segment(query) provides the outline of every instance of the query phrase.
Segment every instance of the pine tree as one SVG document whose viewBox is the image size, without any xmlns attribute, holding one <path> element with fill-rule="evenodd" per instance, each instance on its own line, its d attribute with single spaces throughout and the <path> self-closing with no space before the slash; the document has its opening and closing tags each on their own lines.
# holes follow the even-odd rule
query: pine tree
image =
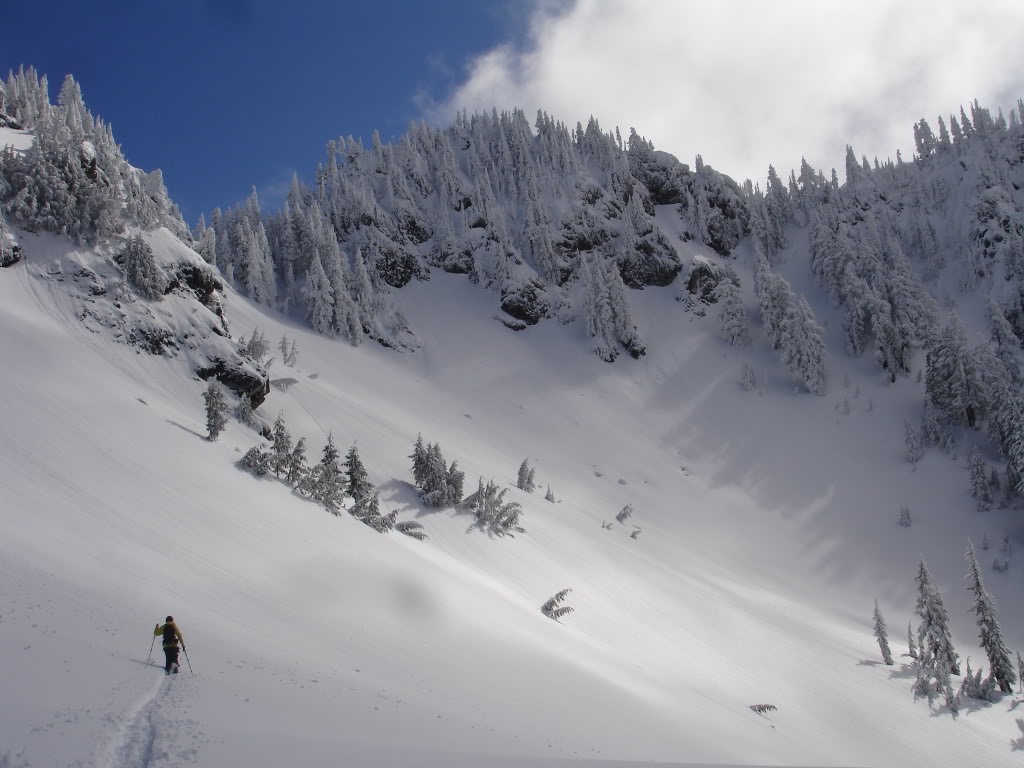
<svg viewBox="0 0 1024 768">
<path fill-rule="evenodd" d="M 1016 654 L 1018 678 L 1020 686 L 1020 692 L 1024 692 L 1024 662 L 1019 651 Z"/>
<path fill-rule="evenodd" d="M 281 339 L 278 344 L 278 348 L 280 352 L 282 363 L 288 366 L 288 362 L 290 346 L 286 334 L 283 334 Z"/>
<path fill-rule="evenodd" d="M 617 521 L 624 524 L 626 520 L 632 516 L 634 510 L 631 504 L 627 504 L 617 513 L 616 518 Z"/>
<path fill-rule="evenodd" d="M 284 421 L 283 412 L 279 412 L 272 430 L 273 452 L 270 462 L 271 470 L 279 477 L 288 472 L 292 451 L 292 441 Z"/>
<path fill-rule="evenodd" d="M 722 331 L 730 345 L 745 345 L 749 343 L 749 319 L 742 301 L 738 285 L 727 275 L 718 283 L 715 289 L 715 297 L 720 307 L 719 318 Z"/>
<path fill-rule="evenodd" d="M 166 285 L 166 280 L 156 263 L 155 257 L 149 244 L 140 236 L 136 235 L 129 239 L 124 247 L 115 259 L 123 265 L 126 278 L 138 291 L 143 297 L 152 300 L 162 298 Z"/>
<path fill-rule="evenodd" d="M 883 660 L 885 664 L 890 665 L 894 664 L 887 638 L 886 625 L 878 604 L 877 598 L 874 604 L 874 635 L 877 639 Z"/>
<path fill-rule="evenodd" d="M 237 417 L 242 424 L 251 428 L 256 429 L 258 425 L 252 406 L 252 402 L 248 394 L 242 394 L 240 397 L 237 412 Z"/>
<path fill-rule="evenodd" d="M 427 470 L 427 452 L 420 433 L 414 445 L 414 452 L 408 458 L 412 459 L 413 463 L 412 470 L 415 485 L 420 488 L 424 486 Z"/>
<path fill-rule="evenodd" d="M 970 542 L 966 554 L 969 567 L 967 575 L 968 590 L 974 594 L 974 606 L 972 610 L 976 615 L 982 647 L 985 651 L 988 658 L 992 677 L 997 681 L 1001 690 L 1012 694 L 1012 687 L 1017 681 L 1009 649 L 1006 647 L 996 615 L 994 599 L 985 589 L 973 546 Z"/>
<path fill-rule="evenodd" d="M 311 469 L 306 479 L 307 487 L 310 496 L 323 504 L 330 512 L 337 515 L 342 504 L 344 494 L 342 472 L 338 462 L 340 454 L 333 441 L 333 436 L 330 432 L 323 450 L 321 461 Z"/>
<path fill-rule="evenodd" d="M 221 384 L 215 379 L 211 379 L 203 395 L 206 408 L 207 427 L 210 441 L 215 441 L 227 424 L 227 404 L 225 392 Z"/>
<path fill-rule="evenodd" d="M 535 488 L 535 484 L 533 480 L 533 471 L 528 464 L 528 459 L 524 459 L 518 471 L 517 486 L 520 489 L 532 493 Z"/>
<path fill-rule="evenodd" d="M 306 457 L 305 438 L 301 437 L 296 443 L 290 454 L 288 463 L 286 481 L 294 488 L 301 489 L 305 487 L 305 482 L 309 472 Z"/>
<path fill-rule="evenodd" d="M 546 493 L 544 499 L 549 502 L 555 503 L 556 499 L 550 487 L 550 484 L 548 484 Z"/>
<path fill-rule="evenodd" d="M 296 365 L 299 348 L 296 340 L 293 339 L 290 346 L 288 353 L 284 362 L 287 366 L 292 367 Z"/>
<path fill-rule="evenodd" d="M 926 669 L 925 673 L 934 675 L 940 666 L 944 664 L 948 674 L 960 675 L 959 655 L 955 652 L 948 624 L 949 618 L 938 589 L 934 584 L 926 563 L 922 559 L 915 579 L 918 589 L 916 612 L 921 619 L 919 632 L 922 662 L 926 658 L 930 660 L 930 669 Z"/>
<path fill-rule="evenodd" d="M 975 447 L 972 447 L 968 460 L 972 493 L 979 511 L 986 511 L 990 506 L 992 499 L 987 466 Z"/>
<path fill-rule="evenodd" d="M 909 419 L 906 419 L 904 423 L 905 429 L 905 447 L 907 460 L 915 465 L 922 457 L 923 453 L 921 443 L 916 429 Z"/>
<path fill-rule="evenodd" d="M 541 610 L 544 615 L 548 617 L 556 620 L 562 616 L 575 611 L 571 606 L 560 606 L 572 589 L 563 589 L 558 592 L 548 600 L 541 606 Z"/>
<path fill-rule="evenodd" d="M 357 506 L 374 493 L 374 487 L 364 466 L 359 456 L 357 447 L 353 445 L 347 453 L 345 463 L 346 484 L 345 493 L 354 499 Z"/>
<path fill-rule="evenodd" d="M 308 270 L 306 284 L 303 291 L 307 309 L 306 316 L 314 330 L 322 334 L 332 333 L 335 301 L 334 295 L 327 276 L 318 255 L 314 254 Z"/>
<path fill-rule="evenodd" d="M 911 623 L 908 622 L 907 632 L 908 646 L 908 654 L 911 658 L 916 659 L 918 658 L 918 653 L 911 627 Z"/>
<path fill-rule="evenodd" d="M 823 337 L 823 329 L 817 323 L 812 310 L 804 297 L 800 296 L 795 301 L 791 301 L 782 324 L 781 354 L 783 362 L 789 371 L 800 380 L 808 391 L 817 395 L 825 395 L 825 349 Z"/>
</svg>

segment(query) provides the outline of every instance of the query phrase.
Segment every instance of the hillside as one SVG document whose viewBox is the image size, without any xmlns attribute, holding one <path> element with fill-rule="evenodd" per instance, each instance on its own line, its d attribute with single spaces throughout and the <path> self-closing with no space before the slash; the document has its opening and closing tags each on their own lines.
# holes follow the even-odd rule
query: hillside
<svg viewBox="0 0 1024 768">
<path fill-rule="evenodd" d="M 686 279 L 702 264 L 716 275 L 734 269 L 746 312 L 758 316 L 753 275 L 761 241 L 747 239 L 723 256 L 692 233 L 674 203 L 654 204 L 647 216 L 670 245 L 680 269 L 669 283 L 627 292 L 632 321 L 643 331 L 645 354 L 610 364 L 596 354 L 588 323 L 551 317 L 514 333 L 496 312 L 494 296 L 438 265 L 398 290 L 375 287 L 415 336 L 416 351 L 344 342 L 218 283 L 215 292 L 230 339 L 211 329 L 194 350 L 187 342 L 219 315 L 185 289 L 158 297 L 94 295 L 70 277 L 73 268 L 118 283 L 117 240 L 92 245 L 11 225 L 25 258 L 0 273 L 0 357 L 4 362 L 0 574 L 0 658 L 7 659 L 0 723 L 0 764 L 15 766 L 323 765 L 341 761 L 380 766 L 601 765 L 606 764 L 1013 765 L 1024 746 L 1018 695 L 998 695 L 991 705 L 968 699 L 955 717 L 941 701 L 915 700 L 903 628 L 913 616 L 917 562 L 926 558 L 946 603 L 958 652 L 986 668 L 963 579 L 967 539 L 992 542 L 982 564 L 1010 648 L 1024 647 L 1020 560 L 997 551 L 1004 537 L 1019 543 L 1024 532 L 1014 504 L 978 512 L 968 484 L 967 445 L 997 459 L 981 433 L 953 424 L 958 448 L 929 448 L 915 465 L 904 457 L 904 419 L 920 419 L 925 351 L 914 345 L 894 383 L 870 355 L 847 356 L 846 312 L 810 273 L 810 239 L 795 237 L 771 253 L 772 267 L 813 308 L 827 351 L 827 393 L 813 397 L 787 371 L 758 324 L 749 347 L 728 345 L 717 323 L 720 308 L 689 299 Z M 287 390 L 272 387 L 256 413 L 271 423 L 280 411 L 315 462 L 329 432 L 343 453 L 355 443 L 386 508 L 423 525 L 427 540 L 376 532 L 346 513 L 336 516 L 271 477 L 256 478 L 237 464 L 261 436 L 233 420 L 215 443 L 206 439 L 198 353 L 251 336 L 259 328 L 273 344 L 285 333 L 300 349 L 295 365 L 262 368 L 270 379 L 295 378 Z M 523 506 L 522 533 L 495 537 L 478 529 L 471 512 L 425 508 L 412 484 L 410 453 L 419 433 L 460 464 L 468 490 L 491 477 Z M 171 679 L 146 664 L 151 625 L 170 612 L 183 628 L 192 669 Z M 162 271 L 201 260 L 165 228 L 140 233 Z M 126 340 L 123 329 L 148 318 L 162 323 L 181 344 L 155 355 Z M 888 621 L 896 665 L 882 665 L 870 622 L 875 597 Z M 958 301 L 974 335 L 981 327 L 988 296 L 979 291 Z M 107 327 L 82 309 L 131 304 L 126 327 Z M 565 587 L 573 612 L 553 622 L 539 606 Z M 540 490 L 530 495 L 513 487 L 523 458 L 536 468 Z M 744 363 L 756 371 L 758 389 L 740 386 Z M 901 505 L 912 509 L 913 526 L 897 524 Z M 624 524 L 614 517 L 628 503 L 636 511 Z M 1007 571 L 989 568 L 992 557 L 1008 559 Z M 122 238 L 140 232 L 129 217 Z"/>
</svg>

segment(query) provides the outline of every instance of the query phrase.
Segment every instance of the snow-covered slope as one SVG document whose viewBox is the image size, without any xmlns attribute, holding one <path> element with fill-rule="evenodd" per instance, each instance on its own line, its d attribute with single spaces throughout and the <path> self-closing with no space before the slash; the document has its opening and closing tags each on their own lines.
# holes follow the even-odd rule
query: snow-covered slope
<svg viewBox="0 0 1024 768">
<path fill-rule="evenodd" d="M 982 708 L 969 702 L 958 717 L 912 697 L 908 658 L 883 666 L 870 628 L 872 598 L 880 599 L 896 654 L 913 607 L 917 559 L 926 557 L 943 591 L 960 653 L 982 661 L 963 580 L 965 540 L 1020 538 L 1019 515 L 974 512 L 960 460 L 930 452 L 914 469 L 902 459 L 902 419 L 917 412 L 922 387 L 911 376 L 891 386 L 869 360 L 831 358 L 829 396 L 800 394 L 762 341 L 739 353 L 720 340 L 714 318 L 684 312 L 674 287 L 632 293 L 632 309 L 651 346 L 647 357 L 610 366 L 591 355 L 582 325 L 549 323 L 513 334 L 493 318 L 493 300 L 458 276 L 441 273 L 393 295 L 423 344 L 412 356 L 369 345 L 355 348 L 308 332 L 229 294 L 225 311 L 234 334 L 297 338 L 301 352 L 295 370 L 275 364 L 270 374 L 298 379 L 286 393 L 275 389 L 259 412 L 270 421 L 281 410 L 294 437 L 305 436 L 315 459 L 329 431 L 342 450 L 355 442 L 388 507 L 424 524 L 429 540 L 378 534 L 346 514 L 336 517 L 272 479 L 256 479 L 235 464 L 259 436 L 234 422 L 217 442 L 206 441 L 200 382 L 183 359 L 143 355 L 63 313 L 48 270 L 58 255 L 21 235 L 27 258 L 0 273 L 0 359 L 3 363 L 0 536 L 0 753 L 13 766 L 427 765 L 594 765 L 598 760 L 815 765 L 1013 765 L 1024 748 L 1016 696 Z M 479 475 L 510 486 L 525 456 L 559 501 L 510 490 L 524 508 L 524 534 L 496 539 L 479 532 L 465 513 L 426 510 L 417 501 L 407 459 L 418 432 L 460 463 L 471 489 Z M 171 612 L 186 637 L 192 671 L 170 679 L 146 663 L 152 625 Z M 1019 564 L 986 574 L 1011 647 L 1024 645 Z M 796 265 L 785 276 L 811 299 L 838 349 L 840 329 L 824 295 Z M 538 606 L 563 587 L 574 612 L 555 623 Z M 745 393 L 739 384 L 740 361 L 754 359 L 765 391 Z M 602 528 L 628 502 L 637 510 L 628 524 Z M 913 528 L 896 525 L 902 505 L 914 510 Z M 171 241 L 154 239 L 158 258 Z M 755 704 L 778 708 L 759 716 Z"/>
</svg>

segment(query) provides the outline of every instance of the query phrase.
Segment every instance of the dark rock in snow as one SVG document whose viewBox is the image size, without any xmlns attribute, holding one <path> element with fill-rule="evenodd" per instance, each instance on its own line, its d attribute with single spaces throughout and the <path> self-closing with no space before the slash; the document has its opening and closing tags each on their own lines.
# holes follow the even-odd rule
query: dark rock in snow
<svg viewBox="0 0 1024 768">
<path fill-rule="evenodd" d="M 532 282 L 511 290 L 503 296 L 501 306 L 502 311 L 528 325 L 534 325 L 547 315 L 549 308 L 549 302 L 543 288 Z"/>
<path fill-rule="evenodd" d="M 263 403 L 270 390 L 270 382 L 269 375 L 263 369 L 240 357 L 229 361 L 222 358 L 213 358 L 211 366 L 197 369 L 196 374 L 204 380 L 215 378 L 239 396 L 246 395 L 250 398 L 253 409 Z"/>
<path fill-rule="evenodd" d="M 703 261 L 697 261 L 687 280 L 687 291 L 696 299 L 705 304 L 713 304 L 717 302 L 715 295 L 715 289 L 725 276 L 725 272 L 719 267 L 709 262 Z"/>
</svg>

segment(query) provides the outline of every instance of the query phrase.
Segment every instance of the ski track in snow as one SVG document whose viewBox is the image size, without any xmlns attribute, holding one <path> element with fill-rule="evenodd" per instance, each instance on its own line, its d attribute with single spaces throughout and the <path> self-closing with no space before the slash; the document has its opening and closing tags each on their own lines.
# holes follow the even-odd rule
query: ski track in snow
<svg viewBox="0 0 1024 768">
<path fill-rule="evenodd" d="M 177 697 L 174 687 L 185 684 L 180 675 L 172 679 L 160 673 L 152 689 L 123 714 L 122 724 L 105 749 L 93 763 L 94 768 L 155 768 L 159 766 L 179 765 L 185 762 L 194 762 L 197 750 L 195 745 L 183 748 L 179 742 L 182 736 L 197 736 L 192 721 L 175 720 L 172 716 L 177 709 Z"/>
</svg>

